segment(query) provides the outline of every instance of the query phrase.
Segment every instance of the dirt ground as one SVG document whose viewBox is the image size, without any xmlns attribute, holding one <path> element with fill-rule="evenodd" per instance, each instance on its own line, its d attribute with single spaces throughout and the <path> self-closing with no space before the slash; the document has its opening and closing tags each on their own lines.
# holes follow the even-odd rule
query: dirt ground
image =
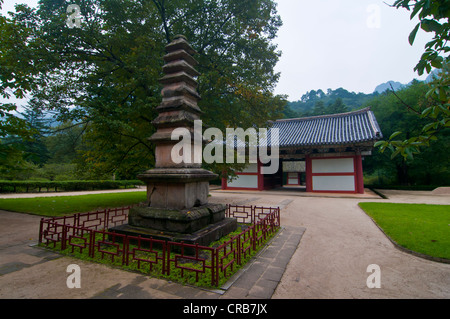
<svg viewBox="0 0 450 319">
<path fill-rule="evenodd" d="M 290 202 L 282 208 L 281 225 L 301 226 L 306 228 L 304 235 L 284 274 L 272 298 L 292 299 L 303 298 L 371 298 L 450 298 L 450 265 L 427 260 L 398 250 L 365 213 L 359 208 L 358 202 L 366 201 L 409 203 L 450 204 L 450 195 L 434 195 L 432 192 L 382 191 L 388 198 L 344 198 L 299 196 L 267 195 L 255 194 L 250 198 L 240 194 L 234 194 L 233 199 L 237 202 L 242 200 L 263 205 L 275 205 Z M 367 271 L 368 266 L 376 263 L 380 268 L 380 288 L 368 288 L 367 279 L 373 273 Z M 214 194 L 216 198 L 226 196 L 221 193 Z"/>
<path fill-rule="evenodd" d="M 450 205 L 450 196 L 426 192 L 382 191 L 389 199 L 382 199 L 371 192 L 364 196 L 341 196 L 329 195 L 313 196 L 293 191 L 277 192 L 238 192 L 211 190 L 210 202 L 266 206 L 281 206 L 281 222 L 284 227 L 297 226 L 307 228 L 272 297 L 276 299 L 287 299 L 408 298 L 450 298 L 450 265 L 420 258 L 398 250 L 375 224 L 357 205 L 362 201 L 441 204 Z M 131 296 L 138 298 L 170 298 L 169 290 L 177 286 L 162 280 L 140 277 L 135 274 L 94 264 L 83 264 L 84 278 L 95 290 L 68 290 L 66 284 L 67 273 L 64 268 L 73 261 L 68 257 L 52 259 L 53 255 L 29 246 L 37 241 L 39 217 L 30 215 L 2 212 L 0 227 L 0 298 L 89 298 L 101 291 L 113 291 L 120 295 L 121 287 L 134 287 Z M 368 288 L 367 280 L 371 273 L 366 270 L 373 263 L 380 267 L 380 288 Z M 192 291 L 186 291 L 187 298 L 192 297 Z M 199 292 L 198 298 L 209 297 Z M 56 278 L 61 287 L 53 285 Z M 17 253 L 18 245 L 22 250 Z"/>
</svg>

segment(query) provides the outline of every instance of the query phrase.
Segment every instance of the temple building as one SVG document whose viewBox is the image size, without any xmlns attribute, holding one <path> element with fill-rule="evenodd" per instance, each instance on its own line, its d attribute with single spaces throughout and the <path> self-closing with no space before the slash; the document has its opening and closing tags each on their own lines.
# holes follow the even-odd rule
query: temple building
<svg viewBox="0 0 450 319">
<path fill-rule="evenodd" d="M 284 186 L 304 186 L 306 192 L 322 192 L 364 194 L 363 171 L 363 160 L 365 156 L 370 156 L 375 142 L 383 137 L 373 112 L 368 108 L 359 110 L 346 113 L 291 119 L 285 119 L 272 121 L 270 127 L 279 129 L 279 168 L 276 174 L 261 174 L 263 165 L 258 159 L 258 163 L 250 164 L 241 172 L 237 173 L 237 178 L 230 182 L 222 178 L 222 190 L 266 190 Z"/>
</svg>

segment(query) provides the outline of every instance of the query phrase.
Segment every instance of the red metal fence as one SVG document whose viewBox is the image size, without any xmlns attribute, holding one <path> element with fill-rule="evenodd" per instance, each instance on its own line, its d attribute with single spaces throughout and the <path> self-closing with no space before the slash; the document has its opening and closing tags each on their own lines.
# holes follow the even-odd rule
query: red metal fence
<svg viewBox="0 0 450 319">
<path fill-rule="evenodd" d="M 78 252 L 87 254 L 91 258 L 104 259 L 108 258 L 113 262 L 127 266 L 133 264 L 136 268 L 165 275 L 170 275 L 175 272 L 177 276 L 183 277 L 190 276 L 197 282 L 202 278 L 213 286 L 219 286 L 219 279 L 221 275 L 226 278 L 232 274 L 235 268 L 242 264 L 246 258 L 261 247 L 267 237 L 274 234 L 280 228 L 280 208 L 270 207 L 227 205 L 226 216 L 237 219 L 239 223 L 244 224 L 240 233 L 216 247 L 208 247 L 195 244 L 188 244 L 120 234 L 106 231 L 110 227 L 127 223 L 129 207 L 118 208 L 46 219 L 42 218 L 40 224 L 39 243 L 72 253 Z"/>
</svg>

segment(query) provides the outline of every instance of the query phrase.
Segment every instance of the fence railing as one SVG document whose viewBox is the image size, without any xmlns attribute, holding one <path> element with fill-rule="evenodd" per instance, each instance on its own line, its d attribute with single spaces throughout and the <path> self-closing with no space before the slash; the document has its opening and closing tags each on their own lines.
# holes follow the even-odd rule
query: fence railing
<svg viewBox="0 0 450 319">
<path fill-rule="evenodd" d="M 91 258 L 104 259 L 108 258 L 113 262 L 127 266 L 134 265 L 137 269 L 169 276 L 174 273 L 183 278 L 188 276 L 197 282 L 202 278 L 213 286 L 219 286 L 221 277 L 227 278 L 233 274 L 235 269 L 243 263 L 245 259 L 262 246 L 267 238 L 275 233 L 280 228 L 280 209 L 276 207 L 269 207 L 226 205 L 226 217 L 236 218 L 238 222 L 245 225 L 241 227 L 242 231 L 216 247 L 210 247 L 180 242 L 174 242 L 115 233 L 107 231 L 111 227 L 127 223 L 129 207 L 118 208 L 46 219 L 42 218 L 40 224 L 39 243 L 63 251 L 84 253 Z"/>
</svg>

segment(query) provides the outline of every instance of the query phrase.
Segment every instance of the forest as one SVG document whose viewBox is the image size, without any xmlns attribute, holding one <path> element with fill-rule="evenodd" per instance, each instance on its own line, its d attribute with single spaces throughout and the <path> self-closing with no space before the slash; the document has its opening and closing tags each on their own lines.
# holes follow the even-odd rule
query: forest
<svg viewBox="0 0 450 319">
<path fill-rule="evenodd" d="M 376 92 L 370 94 L 350 92 L 343 88 L 339 88 L 334 90 L 330 89 L 326 89 L 326 93 L 321 89 L 309 91 L 302 95 L 301 99 L 297 101 L 288 102 L 283 112 L 286 117 L 290 118 L 310 116 L 337 113 L 341 113 L 357 109 L 379 94 Z"/>
<path fill-rule="evenodd" d="M 178 34 L 183 34 L 197 51 L 198 91 L 202 99 L 199 104 L 205 126 L 216 127 L 223 131 L 226 127 L 265 127 L 269 120 L 344 112 L 370 106 L 378 119 L 384 138 L 364 162 L 367 185 L 445 185 L 449 179 L 449 164 L 450 90 L 448 60 L 450 30 L 448 1 L 440 2 L 397 0 L 393 6 L 411 10 L 411 18 L 418 17 L 419 22 L 408 37 L 411 46 L 419 30 L 433 34 L 433 40 L 426 44 L 424 53 L 415 68 L 419 75 L 442 69 L 441 75 L 429 83 L 414 81 L 404 88 L 371 94 L 348 92 L 345 88 L 309 91 L 298 101 L 287 101 L 286 96 L 272 93 L 281 75 L 273 70 L 282 54 L 273 42 L 282 23 L 273 0 L 268 0 L 116 1 L 88 0 L 82 2 L 77 23 L 68 24 L 68 1 L 41 0 L 36 9 L 20 3 L 7 15 L 0 15 L 0 94 L 5 102 L 0 103 L 0 180 L 98 180 L 102 179 L 133 180 L 137 174 L 154 166 L 154 145 L 147 140 L 154 132 L 152 122 L 161 99 L 159 79 L 162 75 L 165 46 Z M 221 165 L 206 167 L 219 174 L 234 168 Z M 28 97 L 27 104 L 20 107 L 7 99 L 12 97 L 20 99 Z"/>
<path fill-rule="evenodd" d="M 184 35 L 196 51 L 198 92 L 202 98 L 199 104 L 205 126 L 220 128 L 261 126 L 270 119 L 280 117 L 285 103 L 284 97 L 272 93 L 280 75 L 273 70 L 280 55 L 273 41 L 282 22 L 273 0 L 252 0 L 243 2 L 239 0 L 114 1 L 88 0 L 81 3 L 77 23 L 71 26 L 67 9 L 70 1 L 42 0 L 35 9 L 22 3 L 6 16 L 0 15 L 0 94 L 4 99 L 28 97 L 28 104 L 22 109 L 12 102 L 0 103 L 0 164 L 1 178 L 14 179 L 41 178 L 49 179 L 82 178 L 97 179 L 101 178 L 134 179 L 137 174 L 154 166 L 154 145 L 147 140 L 155 131 L 152 121 L 157 117 L 156 107 L 161 103 L 161 87 L 158 81 L 163 75 L 165 47 L 178 34 Z M 222 167 L 210 167 L 217 172 L 223 172 Z"/>
</svg>

